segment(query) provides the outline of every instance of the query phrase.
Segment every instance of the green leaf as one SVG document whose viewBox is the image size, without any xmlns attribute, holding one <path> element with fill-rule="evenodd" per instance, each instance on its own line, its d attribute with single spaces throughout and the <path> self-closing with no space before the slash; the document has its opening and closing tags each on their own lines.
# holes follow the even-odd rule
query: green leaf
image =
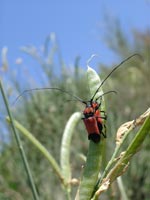
<svg viewBox="0 0 150 200">
<path fill-rule="evenodd" d="M 112 182 L 119 176 L 124 172 L 124 170 L 133 156 L 135 155 L 141 146 L 146 137 L 150 132 L 150 116 L 148 116 L 143 125 L 138 132 L 127 149 L 123 155 L 113 168 L 109 173 L 106 178 L 110 179 L 110 182 Z"/>
<path fill-rule="evenodd" d="M 60 161 L 62 173 L 64 177 L 66 182 L 69 182 L 71 179 L 71 174 L 70 157 L 70 151 L 71 141 L 73 134 L 74 129 L 79 120 L 81 120 L 81 113 L 79 112 L 77 112 L 73 114 L 68 121 L 65 128 L 62 139 L 61 148 L 60 157 Z"/>
<path fill-rule="evenodd" d="M 10 124 L 14 135 L 15 137 L 18 148 L 19 151 L 22 159 L 22 161 L 24 165 L 25 170 L 29 180 L 33 196 L 33 197 L 35 200 L 39 200 L 38 194 L 35 186 L 33 178 L 31 172 L 29 165 L 24 149 L 19 135 L 15 128 L 14 121 L 11 111 L 9 107 L 8 101 L 4 91 L 3 86 L 1 80 L 0 81 L 0 89 L 4 102 L 10 121 Z"/>
<path fill-rule="evenodd" d="M 18 121 L 14 120 L 14 124 L 15 126 L 20 132 L 21 133 L 35 146 L 36 146 L 39 151 L 43 154 L 46 159 L 50 162 L 51 166 L 55 172 L 58 176 L 62 183 L 63 183 L 64 179 L 61 173 L 60 167 L 58 165 L 54 158 L 50 153 L 33 135 L 33 134 L 30 133 L 26 128 L 21 125 Z M 8 116 L 7 118 L 6 118 L 9 123 L 10 121 L 10 120 Z"/>
<path fill-rule="evenodd" d="M 91 199 L 92 196 L 95 189 L 96 182 L 97 182 L 100 170 L 100 166 L 102 157 L 102 146 L 101 142 L 97 143 L 95 143 L 92 141 L 90 141 L 89 147 L 86 164 L 84 168 L 83 175 L 83 177 L 80 184 L 79 189 L 77 196 L 80 200 L 86 200 Z M 101 81 L 97 73 L 90 67 L 88 67 L 87 74 L 91 97 L 94 95 L 98 87 L 100 86 L 101 82 Z M 100 91 L 96 94 L 96 98 L 103 94 L 103 92 L 101 88 Z M 103 100 L 100 110 L 101 109 L 105 110 L 104 99 Z"/>
<path fill-rule="evenodd" d="M 95 70 L 88 66 L 87 73 L 88 83 L 91 96 L 91 97 L 93 96 L 100 85 L 101 84 L 101 80 L 99 76 Z M 100 89 L 95 96 L 94 100 L 95 99 L 103 94 L 103 91 L 101 87 Z M 105 110 L 105 105 L 104 96 L 101 101 L 101 110 Z M 100 103 L 99 101 L 101 100 L 99 98 L 98 103 Z"/>
</svg>

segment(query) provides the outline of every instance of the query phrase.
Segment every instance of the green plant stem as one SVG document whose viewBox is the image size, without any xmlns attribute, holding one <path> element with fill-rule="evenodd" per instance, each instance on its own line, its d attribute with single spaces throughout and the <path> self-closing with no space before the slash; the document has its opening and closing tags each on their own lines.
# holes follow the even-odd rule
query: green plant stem
<svg viewBox="0 0 150 200">
<path fill-rule="evenodd" d="M 69 183 L 71 179 L 71 168 L 70 159 L 70 155 L 71 149 L 70 151 L 71 146 L 71 142 L 74 131 L 74 129 L 79 120 L 81 120 L 81 113 L 79 112 L 74 112 L 76 113 L 72 114 L 67 123 L 65 127 L 65 129 L 63 135 L 61 144 L 60 157 L 61 170 L 64 178 L 64 183 L 65 181 L 66 185 L 64 189 L 66 189 L 66 193 L 68 193 L 68 199 L 70 199 L 69 194 L 70 196 L 71 190 L 71 185 Z"/>
<path fill-rule="evenodd" d="M 122 142 L 119 143 L 119 145 L 117 145 L 113 154 L 104 171 L 97 184 L 97 188 L 98 186 L 102 181 L 103 179 L 107 174 L 114 163 L 115 159 L 117 156 L 122 146 L 122 145 L 129 134 L 134 128 L 134 125 L 132 125 L 124 135 L 122 139 Z"/>
<path fill-rule="evenodd" d="M 61 144 L 60 157 L 60 162 L 63 175 L 67 183 L 68 182 L 71 180 L 71 174 L 70 157 L 70 149 L 71 141 L 73 134 L 74 129 L 76 125 L 81 118 L 81 113 L 79 112 L 77 112 L 73 114 L 72 115 L 69 119 L 66 125 L 63 135 Z"/>
<path fill-rule="evenodd" d="M 118 185 L 121 195 L 122 199 L 125 200 L 129 200 L 126 193 L 122 179 L 121 175 L 120 177 L 117 178 Z"/>
<path fill-rule="evenodd" d="M 85 168 L 84 168 L 82 180 L 81 180 L 78 192 L 77 191 L 76 199 L 78 198 L 81 200 L 85 200 L 92 199 L 90 198 L 94 195 L 95 189 L 95 185 L 96 185 L 99 174 L 101 163 L 102 157 L 103 141 L 101 138 L 101 142 L 97 143 L 97 144 L 92 141 L 90 141 L 87 158 Z M 105 111 L 105 105 L 104 98 L 100 99 L 99 97 L 103 94 L 102 88 L 98 91 L 97 90 L 99 86 L 100 86 L 101 82 L 100 78 L 96 72 L 88 65 L 87 74 L 88 81 L 91 97 L 95 99 L 92 100 L 96 100 L 96 98 L 98 98 L 97 102 L 100 103 L 101 107 L 100 106 L 101 110 Z M 89 63 L 94 56 L 93 54 L 88 62 L 89 65 Z M 96 93 L 95 93 L 96 91 L 98 92 Z"/>
<path fill-rule="evenodd" d="M 49 162 L 51 165 L 53 169 L 58 176 L 61 182 L 64 183 L 64 179 L 61 173 L 61 170 L 57 163 L 53 157 L 48 151 L 34 136 L 26 129 L 21 125 L 18 121 L 14 120 L 14 124 L 17 129 L 27 138 L 28 138 L 29 141 L 32 142 L 33 145 L 37 147 L 37 148 L 45 157 Z M 9 122 L 9 118 L 7 117 L 8 122 Z"/>
<path fill-rule="evenodd" d="M 17 132 L 15 128 L 13 118 L 11 112 L 9 108 L 9 105 L 4 91 L 1 81 L 0 82 L 0 88 L 2 95 L 6 108 L 8 115 L 10 119 L 12 129 L 17 143 L 20 153 L 24 166 L 26 172 L 30 182 L 31 186 L 32 193 L 35 200 L 39 200 L 39 199 L 36 189 L 32 176 L 28 162 L 26 157 L 25 152 L 21 143 L 21 140 L 18 133 Z"/>
<path fill-rule="evenodd" d="M 115 165 L 109 172 L 106 177 L 105 175 L 104 177 L 106 181 L 107 179 L 110 183 L 110 184 L 118 177 L 122 175 L 126 170 L 128 166 L 129 162 L 133 156 L 138 150 L 146 137 L 150 132 L 150 116 L 148 116 L 145 121 L 143 125 L 138 132 L 125 152 Z M 99 196 L 99 193 L 96 193 L 92 199 L 93 200 L 97 200 Z M 101 186 L 101 182 L 100 181 L 98 185 L 97 183 L 97 189 Z M 112 162 L 110 162 L 109 167 L 113 164 L 114 161 L 111 158 Z M 117 149 L 119 148 L 118 146 Z"/>
<path fill-rule="evenodd" d="M 83 174 L 83 177 L 80 184 L 79 193 L 79 199 L 82 200 L 86 200 L 90 199 L 90 198 L 93 194 L 94 189 L 96 184 L 99 173 L 102 156 L 101 153 L 101 143 L 96 144 L 92 141 L 90 141 L 88 153 L 86 163 Z"/>
<path fill-rule="evenodd" d="M 137 152 L 144 140 L 148 133 L 149 135 L 150 131 L 150 116 L 148 116 L 143 125 L 138 132 L 129 146 L 123 155 L 116 164 L 113 168 L 108 174 L 106 178 L 108 178 L 109 179 L 111 183 L 126 170 L 126 166 L 127 167 L 130 160 L 136 152 Z"/>
<path fill-rule="evenodd" d="M 125 132 L 123 137 L 120 143 L 118 144 L 120 145 L 117 145 L 113 154 L 104 171 L 97 184 L 97 186 L 101 183 L 104 177 L 106 177 L 107 174 L 112 166 L 115 162 L 115 158 L 116 158 L 122 146 L 122 145 L 127 137 L 130 133 L 135 127 L 135 126 L 139 126 L 140 124 L 144 122 L 144 121 L 148 115 L 149 111 L 149 108 L 147 111 L 138 118 L 136 123 L 135 124 L 133 123 L 129 129 Z"/>
</svg>

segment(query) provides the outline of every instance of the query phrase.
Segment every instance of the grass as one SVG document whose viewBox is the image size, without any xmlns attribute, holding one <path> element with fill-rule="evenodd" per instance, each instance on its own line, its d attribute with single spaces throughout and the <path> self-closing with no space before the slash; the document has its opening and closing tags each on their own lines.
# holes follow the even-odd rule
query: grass
<svg viewBox="0 0 150 200">
<path fill-rule="evenodd" d="M 11 112 L 9 106 L 6 95 L 5 94 L 2 83 L 0 80 L 0 88 L 1 92 L 4 102 L 10 121 L 10 124 L 12 128 L 12 131 L 14 134 L 18 148 L 19 151 L 21 156 L 22 162 L 23 162 L 26 173 L 30 182 L 32 193 L 35 200 L 39 200 L 38 193 L 37 193 L 33 178 L 31 172 L 27 158 L 22 144 L 21 141 L 20 137 L 16 130 L 13 117 Z"/>
<path fill-rule="evenodd" d="M 116 146 L 113 152 L 112 156 L 107 164 L 103 172 L 101 166 L 103 158 L 102 149 L 105 142 L 102 139 L 100 143 L 96 144 L 90 141 L 85 165 L 81 177 L 76 183 L 80 182 L 77 192 L 76 196 L 76 200 L 80 199 L 81 200 L 89 199 L 96 200 L 103 192 L 107 191 L 112 183 L 120 176 L 125 173 L 132 158 L 137 152 L 141 146 L 144 141 L 146 137 L 150 132 L 150 108 L 146 112 L 135 120 L 126 123 L 121 126 L 116 134 L 117 139 Z M 23 163 L 31 184 L 31 189 L 33 193 L 34 199 L 39 199 L 37 193 L 31 173 L 19 135 L 16 130 L 18 128 L 19 133 L 23 134 L 42 154 L 49 162 L 52 168 L 56 175 L 59 179 L 65 193 L 66 199 L 70 200 L 71 198 L 72 184 L 74 180 L 72 176 L 70 158 L 72 137 L 73 137 L 74 130 L 78 122 L 81 118 L 81 113 L 74 113 L 70 118 L 67 123 L 62 137 L 62 141 L 60 149 L 60 165 L 56 160 L 52 154 L 24 127 L 18 122 L 14 119 L 10 111 L 6 96 L 3 89 L 1 82 L 0 84 L 1 92 L 3 97 L 8 114 L 7 120 L 9 121 L 16 139 Z M 88 83 L 92 96 L 100 84 L 101 83 L 100 79 L 98 75 L 93 69 L 89 67 L 87 73 L 88 79 Z M 140 125 L 141 127 L 136 134 L 132 136 L 132 139 L 128 145 L 125 149 L 123 149 L 126 138 L 131 135 L 135 127 Z M 105 103 L 103 98 L 101 108 L 105 111 Z M 121 191 L 124 191 L 123 184 L 119 181 Z M 101 90 L 99 94 L 97 94 L 95 98 L 100 96 L 104 92 Z"/>
</svg>

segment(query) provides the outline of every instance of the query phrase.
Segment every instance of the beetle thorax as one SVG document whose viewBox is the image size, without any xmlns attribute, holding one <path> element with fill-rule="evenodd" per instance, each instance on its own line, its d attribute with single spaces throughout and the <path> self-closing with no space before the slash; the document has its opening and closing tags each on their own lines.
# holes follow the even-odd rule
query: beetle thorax
<svg viewBox="0 0 150 200">
<path fill-rule="evenodd" d="M 98 111 L 99 105 L 97 102 L 91 102 L 93 103 L 88 103 L 86 106 L 86 107 L 83 112 L 83 113 L 85 117 L 86 118 L 93 117 L 96 111 L 97 109 Z"/>
</svg>

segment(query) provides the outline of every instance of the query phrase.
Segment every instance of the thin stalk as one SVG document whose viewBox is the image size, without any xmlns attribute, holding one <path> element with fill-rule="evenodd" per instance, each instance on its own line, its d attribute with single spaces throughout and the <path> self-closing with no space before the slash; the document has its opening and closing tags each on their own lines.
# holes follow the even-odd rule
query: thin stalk
<svg viewBox="0 0 150 200">
<path fill-rule="evenodd" d="M 92 141 L 90 141 L 87 157 L 87 158 L 83 173 L 83 176 L 81 180 L 78 193 L 76 195 L 76 199 L 85 200 L 85 199 L 88 200 L 94 195 L 95 190 L 95 186 L 98 178 L 101 165 L 102 155 L 102 139 L 101 142 L 97 143 L 95 143 Z M 102 99 L 99 98 L 103 93 L 102 89 L 98 90 L 100 91 L 97 91 L 97 89 L 101 83 L 100 77 L 98 75 L 92 68 L 88 66 L 87 72 L 88 82 L 90 90 L 90 95 L 91 93 L 92 100 L 99 100 L 99 102 L 97 102 L 101 104 L 101 108 L 104 112 L 105 110 L 105 105 L 104 98 Z M 90 61 L 93 57 L 93 55 L 88 62 L 88 65 Z M 96 91 L 98 92 L 96 93 L 95 93 Z"/>
<path fill-rule="evenodd" d="M 150 116 L 148 116 L 145 121 L 141 128 L 140 129 L 137 133 L 134 138 L 130 144 L 127 149 L 122 156 L 111 170 L 106 177 L 106 179 L 109 179 L 111 184 L 118 176 L 119 176 L 125 172 L 128 166 L 129 162 L 134 155 L 135 154 L 136 154 L 143 142 L 147 135 L 148 134 L 150 133 Z"/>
<path fill-rule="evenodd" d="M 60 159 L 61 168 L 62 174 L 64 178 L 64 181 L 66 184 L 64 188 L 65 189 L 67 194 L 67 198 L 68 200 L 72 198 L 70 197 L 71 191 L 71 184 L 69 184 L 72 175 L 71 174 L 70 154 L 71 150 L 71 143 L 75 127 L 78 122 L 81 118 L 81 113 L 79 112 L 75 112 L 77 113 L 72 114 L 67 123 L 65 127 L 63 135 L 61 144 Z"/>
<path fill-rule="evenodd" d="M 14 120 L 14 124 L 15 126 L 20 132 L 21 133 L 40 151 L 49 162 L 51 165 L 51 166 L 55 172 L 58 176 L 61 182 L 64 184 L 64 179 L 62 175 L 61 170 L 57 163 L 53 157 L 48 151 L 34 136 L 26 129 L 21 125 L 18 121 Z M 9 123 L 10 121 L 10 120 L 8 117 L 6 118 Z"/>
<path fill-rule="evenodd" d="M 126 171 L 129 164 L 129 162 L 134 155 L 135 154 L 136 154 L 146 137 L 150 132 L 150 116 L 147 116 L 143 125 L 135 136 L 130 144 L 127 149 L 117 162 L 113 168 L 111 169 L 107 175 L 108 176 L 104 176 L 105 179 L 102 180 L 106 180 L 101 184 L 103 185 L 97 184 L 97 191 L 92 199 L 93 200 L 97 200 L 101 193 L 108 189 L 109 185 Z M 108 183 L 107 185 L 105 184 Z"/>
<path fill-rule="evenodd" d="M 2 95 L 6 108 L 8 115 L 10 119 L 12 129 L 17 143 L 20 153 L 24 166 L 26 172 L 29 180 L 30 182 L 32 192 L 34 199 L 35 200 L 39 200 L 39 199 L 36 189 L 33 179 L 29 166 L 25 153 L 25 152 L 22 145 L 21 140 L 18 133 L 17 132 L 14 125 L 13 118 L 12 114 L 11 113 L 7 99 L 1 82 L 0 80 L 0 88 Z"/>
<path fill-rule="evenodd" d="M 147 110 L 134 121 L 133 122 L 132 124 L 128 130 L 124 132 L 124 135 L 121 141 L 118 145 L 117 144 L 114 152 L 104 171 L 98 182 L 98 186 L 102 181 L 103 179 L 107 174 L 108 172 L 111 168 L 114 163 L 115 159 L 117 156 L 122 146 L 122 145 L 127 137 L 133 129 L 137 126 L 141 126 L 149 115 L 150 115 L 150 108 L 147 109 Z"/>
<path fill-rule="evenodd" d="M 126 193 L 122 179 L 121 175 L 120 177 L 117 178 L 117 181 L 118 185 L 121 195 L 122 199 L 125 200 L 129 200 L 127 196 L 127 193 Z"/>
<path fill-rule="evenodd" d="M 134 124 L 133 127 L 132 125 L 124 135 L 122 139 L 122 141 L 119 145 L 117 145 L 113 154 L 104 171 L 98 182 L 96 187 L 98 187 L 98 185 L 102 182 L 103 178 L 107 175 L 108 172 L 111 168 L 114 163 L 114 161 L 118 154 L 122 146 L 122 143 L 124 143 L 125 140 L 129 134 L 135 127 Z"/>
</svg>

